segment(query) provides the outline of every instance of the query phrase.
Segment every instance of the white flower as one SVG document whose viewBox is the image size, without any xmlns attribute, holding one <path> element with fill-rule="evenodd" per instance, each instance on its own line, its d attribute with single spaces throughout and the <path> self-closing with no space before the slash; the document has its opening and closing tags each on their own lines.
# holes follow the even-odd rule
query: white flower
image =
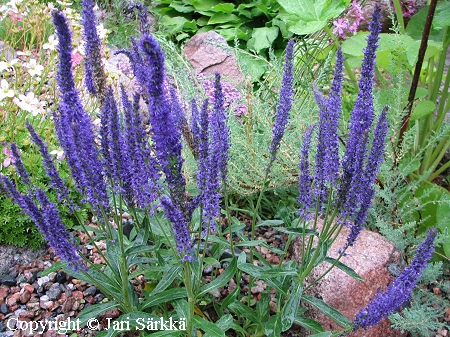
<svg viewBox="0 0 450 337">
<path fill-rule="evenodd" d="M 96 27 L 98 35 L 100 40 L 104 40 L 107 35 L 108 35 L 109 31 L 108 29 L 104 28 L 103 24 L 100 24 Z"/>
<path fill-rule="evenodd" d="M 33 92 L 29 92 L 26 96 L 21 94 L 18 99 L 16 98 L 13 99 L 14 103 L 21 109 L 32 113 L 34 117 L 35 116 L 40 112 L 36 112 L 36 107 L 39 103 L 39 101 L 35 96 Z"/>
<path fill-rule="evenodd" d="M 19 63 L 19 59 L 12 59 L 12 60 L 5 62 L 6 61 L 1 61 L 0 64 L 0 72 L 1 72 L 5 70 L 11 71 L 10 70 L 15 67 L 14 66 L 18 61 Z"/>
<path fill-rule="evenodd" d="M 44 71 L 44 67 L 41 65 L 37 64 L 35 59 L 31 59 L 29 63 L 25 63 L 24 66 L 28 68 L 28 73 L 32 76 L 41 76 L 42 72 L 43 69 Z"/>
<path fill-rule="evenodd" d="M 9 83 L 4 79 L 2 79 L 0 83 L 0 101 L 7 97 L 11 98 L 15 96 L 14 91 L 10 89 L 9 88 Z"/>
<path fill-rule="evenodd" d="M 49 153 L 52 155 L 56 155 L 56 159 L 59 161 L 61 161 L 65 158 L 65 154 L 64 151 L 60 150 L 54 150 Z"/>
<path fill-rule="evenodd" d="M 48 43 L 44 43 L 43 45 L 43 49 L 55 50 L 57 45 L 58 45 L 58 41 L 55 37 L 54 35 L 50 35 L 48 39 Z"/>
</svg>

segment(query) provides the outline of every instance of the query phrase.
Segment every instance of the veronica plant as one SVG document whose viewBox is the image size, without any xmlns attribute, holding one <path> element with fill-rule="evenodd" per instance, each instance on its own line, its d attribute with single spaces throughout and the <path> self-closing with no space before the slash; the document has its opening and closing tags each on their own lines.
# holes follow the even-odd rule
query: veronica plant
<svg viewBox="0 0 450 337">
<path fill-rule="evenodd" d="M 96 96 L 101 87 L 101 124 L 98 130 L 93 125 L 75 85 L 71 67 L 71 34 L 65 17 L 60 11 L 53 11 L 53 18 L 58 38 L 59 66 L 56 74 L 61 103 L 54 115 L 57 136 L 66 156 L 75 187 L 84 197 L 84 202 L 97 217 L 98 222 L 89 226 L 80 221 L 80 226 L 106 263 L 100 266 L 82 254 L 62 223 L 56 204 L 49 201 L 44 192 L 34 184 L 16 146 L 10 146 L 21 181 L 28 186 L 27 194 L 21 193 L 7 177 L 0 176 L 1 184 L 11 197 L 36 223 L 50 244 L 63 260 L 45 272 L 63 268 L 77 278 L 95 285 L 109 298 L 109 302 L 93 305 L 78 316 L 81 324 L 110 308 L 119 308 L 122 314 L 117 321 L 126 321 L 129 329 L 142 329 L 142 321 L 160 321 L 163 317 L 177 322 L 170 336 L 201 334 L 225 337 L 226 330 L 253 336 L 279 336 L 296 322 L 310 328 L 310 321 L 301 317 L 300 302 L 303 300 L 326 309 L 348 329 L 365 326 L 361 317 L 354 324 L 319 300 L 304 295 L 304 281 L 314 267 L 325 260 L 358 278 L 355 273 L 335 259 L 327 258 L 327 250 L 344 225 L 350 227 L 348 241 L 342 252 L 354 243 L 364 224 L 374 191 L 372 185 L 382 158 L 387 130 L 386 107 L 376 121 L 372 100 L 374 56 L 379 30 L 379 11 L 374 12 L 360 83 L 360 92 L 351 117 L 345 154 L 342 160 L 339 155 L 338 126 L 342 80 L 343 55 L 339 50 L 331 95 L 326 99 L 316 90 L 320 114 L 319 124 L 307 130 L 300 157 L 300 218 L 277 229 L 289 237 L 285 250 L 272 247 L 255 237 L 256 224 L 261 195 L 253 211 L 251 239 L 244 237 L 240 221 L 227 215 L 231 241 L 235 233 L 241 241 L 235 245 L 250 247 L 250 256 L 236 250 L 234 244 L 221 235 L 220 226 L 216 221 L 220 213 L 220 201 L 225 192 L 228 168 L 229 133 L 220 76 L 216 75 L 214 82 L 214 104 L 206 100 L 199 106 L 195 100 L 191 102 L 193 117 L 186 114 L 175 92 L 165 86 L 164 54 L 153 36 L 144 31 L 139 40 L 132 40 L 132 49 L 123 51 L 129 58 L 141 91 L 130 94 L 122 87 L 119 104 L 110 87 L 103 87 L 102 71 L 95 71 L 95 60 L 87 60 L 86 84 Z M 276 112 L 265 177 L 266 186 L 289 120 L 293 94 L 294 41 L 288 43 L 280 100 Z M 41 153 L 50 184 L 58 192 L 59 202 L 67 205 L 77 217 L 79 209 L 68 196 L 66 184 L 53 164 L 46 146 L 29 124 L 31 136 Z M 183 169 L 182 134 L 188 139 L 198 162 L 197 183 L 198 195 L 188 195 Z M 255 305 L 239 284 L 245 273 L 250 276 L 249 286 L 261 281 L 276 291 L 277 311 L 271 314 L 269 308 L 269 288 Z M 91 30 L 95 29 L 90 0 L 84 0 L 83 24 L 90 51 L 87 58 L 99 56 L 101 46 Z M 419 274 L 429 256 L 434 235 L 432 231 L 410 268 L 397 282 L 408 280 L 415 270 Z M 291 239 L 300 235 L 303 249 L 302 262 L 284 261 Z M 206 265 L 216 265 L 220 260 L 229 264 L 217 277 L 206 279 L 203 272 Z M 255 250 L 254 246 L 264 246 L 281 256 L 279 264 L 273 265 Z M 141 96 L 145 101 L 150 121 L 149 136 L 145 131 L 139 105 Z M 227 285 L 229 292 L 224 301 L 216 301 L 208 295 Z M 313 134 L 317 134 L 316 163 L 309 162 Z M 220 318 L 214 323 L 208 317 L 209 309 Z M 120 334 L 120 330 L 100 332 L 108 336 Z M 107 243 L 105 252 L 97 244 L 101 239 Z M 139 279 L 142 293 L 133 290 Z M 147 27 L 143 12 L 140 17 L 142 27 Z M 320 325 L 313 324 L 313 331 L 322 332 Z M 281 225 L 281 221 L 270 221 L 271 225 Z M 322 226 L 318 221 L 320 214 L 324 219 Z M 231 254 L 225 255 L 226 248 L 231 248 Z M 414 279 L 406 288 L 414 287 Z"/>
</svg>

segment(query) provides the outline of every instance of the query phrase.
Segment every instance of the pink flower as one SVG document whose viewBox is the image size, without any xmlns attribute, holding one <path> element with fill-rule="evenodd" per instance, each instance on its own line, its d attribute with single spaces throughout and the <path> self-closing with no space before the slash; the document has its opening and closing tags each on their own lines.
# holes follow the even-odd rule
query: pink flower
<svg viewBox="0 0 450 337">
<path fill-rule="evenodd" d="M 10 17 L 12 21 L 13 24 L 17 24 L 18 22 L 22 20 L 22 16 L 21 14 L 11 13 L 10 12 Z"/>
<path fill-rule="evenodd" d="M 10 166 L 11 163 L 15 163 L 16 160 L 12 154 L 12 151 L 6 147 L 4 147 L 3 149 L 3 153 L 7 156 L 6 157 L 3 162 L 3 165 L 6 169 L 6 167 Z"/>
<path fill-rule="evenodd" d="M 71 58 L 73 65 L 80 65 L 81 61 L 83 60 L 83 56 L 80 53 L 76 52 L 74 53 L 72 53 Z"/>
<path fill-rule="evenodd" d="M 333 30 L 333 34 L 339 37 L 345 39 L 349 37 L 346 35 L 346 31 L 349 27 L 348 21 L 344 19 L 340 18 L 337 20 L 333 21 L 333 23 L 335 27 Z"/>
</svg>

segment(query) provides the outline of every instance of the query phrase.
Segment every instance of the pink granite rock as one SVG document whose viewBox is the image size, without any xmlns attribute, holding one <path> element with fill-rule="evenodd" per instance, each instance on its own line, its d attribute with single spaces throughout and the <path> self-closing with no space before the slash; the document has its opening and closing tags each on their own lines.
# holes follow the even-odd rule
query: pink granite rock
<svg viewBox="0 0 450 337">
<path fill-rule="evenodd" d="M 202 74 L 206 76 L 214 75 L 217 72 L 226 77 L 235 83 L 243 81 L 244 77 L 238 67 L 236 59 L 234 54 L 223 37 L 214 31 L 210 31 L 194 35 L 187 43 L 184 48 L 184 52 L 193 68 L 197 74 Z"/>
<path fill-rule="evenodd" d="M 340 261 L 357 272 L 366 282 L 361 282 L 354 279 L 336 267 L 309 290 L 307 294 L 321 298 L 327 303 L 338 310 L 351 321 L 360 310 L 368 304 L 371 298 L 375 297 L 378 290 L 383 291 L 394 278 L 387 269 L 390 264 L 399 262 L 400 257 L 393 244 L 379 234 L 364 229 L 360 235 L 355 245 L 347 250 L 347 255 Z M 391 329 L 389 320 L 384 320 L 378 326 L 365 330 L 359 330 L 347 336 L 350 337 L 401 337 L 406 335 L 397 330 Z M 321 323 L 325 330 L 343 329 L 316 308 L 308 306 L 307 316 Z M 337 258 L 339 249 L 344 247 L 349 230 L 348 228 L 343 228 L 339 236 L 328 251 L 328 256 Z M 307 284 L 318 278 L 329 268 L 330 264 L 324 262 L 315 268 L 306 281 Z M 291 247 L 293 258 L 301 262 L 301 240 L 295 239 Z M 302 336 L 308 336 L 306 332 Z"/>
</svg>

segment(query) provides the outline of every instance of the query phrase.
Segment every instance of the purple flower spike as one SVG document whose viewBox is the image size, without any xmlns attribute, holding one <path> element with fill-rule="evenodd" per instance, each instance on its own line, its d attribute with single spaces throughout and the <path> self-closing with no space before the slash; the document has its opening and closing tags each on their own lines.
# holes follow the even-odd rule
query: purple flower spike
<svg viewBox="0 0 450 337">
<path fill-rule="evenodd" d="M 103 69 L 101 55 L 101 46 L 100 39 L 97 32 L 95 15 L 93 9 L 94 5 L 92 0 L 83 0 L 82 3 L 83 10 L 82 11 L 82 21 L 84 29 L 84 38 L 86 55 L 85 62 L 85 83 L 87 88 L 90 93 L 102 98 L 103 99 L 106 92 L 106 77 Z"/>
<path fill-rule="evenodd" d="M 347 196 L 347 192 L 353 188 L 357 188 L 358 183 L 352 183 L 352 181 L 361 182 L 363 178 L 360 176 L 363 172 L 364 162 L 366 155 L 366 150 L 369 140 L 368 135 L 374 118 L 373 95 L 373 80 L 375 64 L 375 52 L 378 46 L 379 34 L 381 30 L 380 15 L 380 8 L 376 5 L 375 7 L 370 25 L 370 33 L 367 39 L 367 46 L 364 51 L 364 55 L 361 72 L 361 78 L 358 84 L 359 88 L 358 96 L 351 114 L 349 125 L 350 132 L 342 164 L 343 170 L 343 180 L 339 190 L 340 199 L 340 203 L 347 203 L 346 208 L 347 216 L 352 217 L 355 213 L 357 209 L 356 200 Z"/>
<path fill-rule="evenodd" d="M 95 144 L 95 138 L 93 133 L 89 115 L 84 110 L 79 95 L 75 87 L 74 80 L 71 70 L 71 34 L 66 20 L 63 14 L 58 11 L 53 11 L 52 13 L 58 39 L 59 65 L 57 73 L 57 82 L 61 97 L 61 101 L 59 107 L 59 115 L 55 115 L 55 124 L 58 137 L 67 157 L 68 163 L 73 177 L 79 190 L 86 195 L 86 200 L 91 203 L 95 210 L 99 211 L 101 207 L 108 209 L 109 205 L 109 201 L 106 190 L 106 185 L 103 179 L 103 169 L 99 158 L 99 154 Z"/>
<path fill-rule="evenodd" d="M 299 209 L 299 216 L 308 221 L 311 218 L 309 210 L 312 206 L 311 185 L 313 178 L 312 178 L 309 166 L 309 152 L 311 147 L 311 143 L 312 133 L 315 127 L 311 126 L 307 130 L 303 137 L 303 141 L 300 154 L 300 160 L 299 167 L 300 171 L 299 178 L 299 193 L 298 202 L 302 205 Z"/>
<path fill-rule="evenodd" d="M 27 171 L 24 166 L 20 156 L 18 147 L 15 143 L 11 143 L 10 146 L 12 153 L 13 157 L 16 159 L 14 163 L 14 165 L 16 168 L 22 180 L 25 185 L 30 185 L 31 183 L 28 172 Z"/>
<path fill-rule="evenodd" d="M 168 197 L 162 196 L 161 199 L 161 203 L 164 210 L 166 216 L 172 224 L 173 234 L 177 245 L 177 249 L 182 261 L 193 261 L 192 252 L 192 243 L 189 231 L 188 224 L 183 215 L 172 202 Z"/>
<path fill-rule="evenodd" d="M 316 93 L 316 99 L 319 105 L 320 117 L 318 128 L 318 141 L 316 157 L 316 174 L 314 178 L 315 182 L 315 188 L 316 196 L 321 204 L 327 198 L 328 188 L 334 186 L 338 177 L 339 163 L 339 146 L 338 129 L 341 107 L 341 94 L 343 78 L 342 69 L 343 71 L 343 54 L 341 48 L 338 48 L 334 79 L 332 84 L 330 97 L 326 98 L 322 97 L 319 93 Z"/>
<path fill-rule="evenodd" d="M 55 253 L 61 257 L 61 259 L 67 262 L 69 267 L 76 271 L 85 267 L 78 252 L 73 239 L 68 232 L 60 217 L 59 213 L 55 205 L 49 201 L 45 193 L 39 188 L 33 187 L 32 189 L 36 196 L 36 198 L 40 205 L 40 208 L 28 194 L 22 194 L 16 189 L 14 185 L 7 177 L 0 175 L 0 181 L 11 198 L 21 207 L 24 212 L 28 214 L 50 246 L 54 249 Z"/>
<path fill-rule="evenodd" d="M 27 120 L 26 126 L 30 134 L 33 141 L 38 147 L 43 159 L 44 167 L 48 177 L 50 178 L 50 184 L 56 191 L 60 202 L 66 201 L 69 195 L 69 191 L 63 179 L 62 179 L 57 171 L 52 159 L 48 151 L 48 147 L 42 140 L 36 132 L 31 124 Z"/>
<path fill-rule="evenodd" d="M 286 127 L 288 123 L 289 115 L 292 106 L 293 88 L 293 70 L 294 66 L 293 62 L 294 54 L 294 40 L 290 39 L 286 48 L 284 70 L 279 99 L 275 121 L 272 132 L 272 142 L 269 148 L 271 159 L 271 164 L 276 158 L 276 154 L 280 146 L 280 142 L 283 137 Z"/>
<path fill-rule="evenodd" d="M 434 240 L 437 234 L 437 229 L 431 228 L 428 232 L 425 240 L 418 248 L 412 262 L 388 287 L 384 293 L 379 293 L 376 298 L 372 299 L 368 306 L 357 314 L 353 323 L 355 327 L 354 330 L 361 328 L 366 328 L 377 325 L 380 321 L 406 304 L 410 300 L 412 292 L 416 286 L 419 278 L 431 258 L 434 251 Z"/>
</svg>

